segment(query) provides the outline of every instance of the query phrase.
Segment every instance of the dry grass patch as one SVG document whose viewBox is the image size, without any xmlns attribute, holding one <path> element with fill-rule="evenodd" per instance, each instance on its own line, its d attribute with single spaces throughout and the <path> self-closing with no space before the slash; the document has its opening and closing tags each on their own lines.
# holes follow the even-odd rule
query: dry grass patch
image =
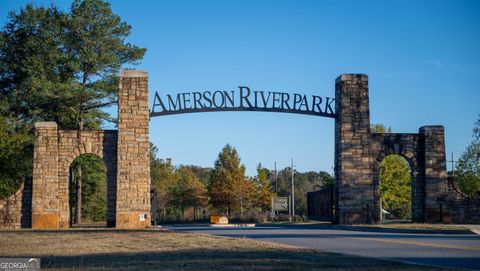
<svg viewBox="0 0 480 271">
<path fill-rule="evenodd" d="M 390 228 L 411 229 L 416 229 L 435 230 L 470 230 L 467 227 L 458 225 L 440 224 L 435 224 L 415 223 L 386 223 L 382 224 L 376 225 L 385 228 Z"/>
<path fill-rule="evenodd" d="M 218 237 L 199 234 L 171 232 L 157 229 L 135 230 L 92 229 L 74 229 L 54 231 L 34 231 L 30 230 L 10 232 L 6 231 L 0 232 L 0 256 L 9 257 L 42 257 L 42 267 L 49 269 L 130 270 L 440 270 L 436 268 L 423 267 L 373 259 L 319 252 L 282 245 L 245 239 Z"/>
</svg>

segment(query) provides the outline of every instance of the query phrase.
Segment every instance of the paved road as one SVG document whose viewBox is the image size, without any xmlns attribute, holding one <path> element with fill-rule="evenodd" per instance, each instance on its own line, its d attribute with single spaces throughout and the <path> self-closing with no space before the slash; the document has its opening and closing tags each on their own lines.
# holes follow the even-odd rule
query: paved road
<svg viewBox="0 0 480 271">
<path fill-rule="evenodd" d="M 258 226 L 254 228 L 221 228 L 205 226 L 192 226 L 178 225 L 164 227 L 172 230 L 194 232 L 223 236 L 248 238 L 309 248 L 338 253 L 371 257 L 423 264 L 480 270 L 480 235 L 425 234 L 372 232 L 335 229 L 323 226 L 299 225 L 265 226 Z"/>
</svg>

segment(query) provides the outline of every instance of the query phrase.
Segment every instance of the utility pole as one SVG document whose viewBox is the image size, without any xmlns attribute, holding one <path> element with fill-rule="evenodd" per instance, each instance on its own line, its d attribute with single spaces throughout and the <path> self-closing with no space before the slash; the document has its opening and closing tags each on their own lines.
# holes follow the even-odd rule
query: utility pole
<svg viewBox="0 0 480 271">
<path fill-rule="evenodd" d="M 291 160 L 291 188 L 292 198 L 291 196 L 292 202 L 291 201 L 292 209 L 292 215 L 294 218 L 295 214 L 295 206 L 294 199 L 295 201 L 294 190 L 294 170 L 293 157 Z"/>
<path fill-rule="evenodd" d="M 276 193 L 278 197 L 278 188 L 277 177 L 277 173 L 276 162 L 274 162 L 274 173 L 275 189 L 275 195 Z"/>
<path fill-rule="evenodd" d="M 456 176 L 455 175 L 454 173 L 455 167 L 455 163 L 458 162 L 454 160 L 454 156 L 452 151 L 451 156 L 451 161 L 445 161 L 447 162 L 451 162 L 452 170 L 452 177 Z"/>
</svg>

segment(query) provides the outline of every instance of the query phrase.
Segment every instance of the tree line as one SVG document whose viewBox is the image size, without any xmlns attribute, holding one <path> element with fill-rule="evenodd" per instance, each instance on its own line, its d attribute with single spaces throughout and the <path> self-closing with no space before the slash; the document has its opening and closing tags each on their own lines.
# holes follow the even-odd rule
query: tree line
<svg viewBox="0 0 480 271">
<path fill-rule="evenodd" d="M 212 168 L 182 165 L 175 167 L 170 162 L 156 158 L 158 149 L 151 143 L 151 173 L 152 187 L 156 190 L 157 218 L 159 222 L 191 220 L 207 220 L 209 214 L 218 214 L 227 215 L 230 219 L 244 221 L 259 221 L 266 220 L 271 207 L 272 198 L 276 196 L 287 196 L 291 194 L 290 188 L 291 168 L 282 169 L 275 175 L 273 171 L 266 168 L 260 163 L 257 167 L 257 175 L 252 177 L 246 176 L 244 166 L 236 149 L 228 144 L 221 150 Z M 314 190 L 333 183 L 333 178 L 326 172 L 313 172 L 301 173 L 295 171 L 296 207 L 296 212 L 300 215 L 306 216 L 306 192 Z"/>
</svg>

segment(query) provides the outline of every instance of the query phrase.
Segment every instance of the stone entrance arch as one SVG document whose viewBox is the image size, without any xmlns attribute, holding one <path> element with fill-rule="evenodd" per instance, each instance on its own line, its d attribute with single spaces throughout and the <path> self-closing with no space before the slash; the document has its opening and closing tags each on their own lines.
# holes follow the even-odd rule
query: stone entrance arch
<svg viewBox="0 0 480 271">
<path fill-rule="evenodd" d="M 135 228 L 148 227 L 150 223 L 150 186 L 148 83 L 146 72 L 134 71 L 123 71 L 120 77 L 118 119 L 118 131 L 71 131 L 59 130 L 55 122 L 40 122 L 35 125 L 36 131 L 32 194 L 32 228 L 65 228 L 69 226 L 68 184 L 69 168 L 74 159 L 82 154 L 91 153 L 104 159 L 107 170 L 107 225 L 119 228 Z"/>
<path fill-rule="evenodd" d="M 362 74 L 343 74 L 335 80 L 335 112 L 329 107 L 333 100 L 326 97 L 323 112 L 320 106 L 322 98 L 314 95 L 312 101 L 316 106 L 309 110 L 289 109 L 275 107 L 262 109 L 252 105 L 211 109 L 200 108 L 186 109 L 187 100 L 183 99 L 184 107 L 179 110 L 160 113 L 149 113 L 147 72 L 128 70 L 122 72 L 120 77 L 118 111 L 118 131 L 71 131 L 59 130 L 55 122 L 40 122 L 35 125 L 36 134 L 32 188 L 21 189 L 13 196 L 0 202 L 0 213 L 14 218 L 0 220 L 0 228 L 19 227 L 30 223 L 25 217 L 31 213 L 31 224 L 32 228 L 67 228 L 69 220 L 68 191 L 68 169 L 74 159 L 83 153 L 92 153 L 104 159 L 107 169 L 107 224 L 119 228 L 141 228 L 150 226 L 150 197 L 149 122 L 150 116 L 183 113 L 222 111 L 263 111 L 306 114 L 335 118 L 335 162 L 334 166 L 335 180 L 335 222 L 342 224 L 361 223 L 379 223 L 381 218 L 379 187 L 379 166 L 384 157 L 390 154 L 399 154 L 408 160 L 412 172 L 413 220 L 417 222 L 480 222 L 480 198 L 468 198 L 457 190 L 452 179 L 447 178 L 444 128 L 440 126 L 424 126 L 416 133 L 407 134 L 397 133 L 371 133 L 370 120 L 368 77 Z M 240 88 L 240 101 L 248 101 L 248 92 L 243 94 Z M 289 95 L 280 93 L 282 98 Z"/>
<path fill-rule="evenodd" d="M 83 154 L 93 154 L 103 159 L 106 167 L 107 185 L 107 226 L 115 226 L 115 195 L 117 172 L 117 141 L 118 135 L 116 130 L 94 131 L 72 131 L 58 130 L 58 125 L 54 122 L 40 122 L 35 124 L 36 132 L 35 158 L 34 181 L 33 185 L 34 195 L 32 221 L 32 228 L 57 228 L 55 227 L 65 228 L 69 226 L 69 220 L 70 216 L 69 209 L 69 171 L 71 163 L 78 157 Z M 41 193 L 45 196 L 38 197 L 36 193 Z M 55 163 L 53 159 L 57 160 L 57 165 L 55 170 Z M 47 180 L 45 174 L 51 174 L 48 178 Z M 51 210 L 54 212 L 43 212 L 41 211 Z M 54 183 L 55 175 L 57 180 Z M 51 208 L 56 205 L 58 208 Z M 44 206 L 45 202 L 48 206 Z"/>
<path fill-rule="evenodd" d="M 368 84 L 368 76 L 361 74 L 343 74 L 336 79 L 336 91 L 335 152 L 336 208 L 335 221 L 342 224 L 380 223 L 381 217 L 379 187 L 379 164 L 388 154 L 398 154 L 404 157 L 409 162 L 412 172 L 413 192 L 413 221 L 434 223 L 439 222 L 448 222 L 452 221 L 446 168 L 445 143 L 443 126 L 425 126 L 420 128 L 418 133 L 414 134 L 388 133 L 371 133 L 370 126 L 370 118 Z"/>
<path fill-rule="evenodd" d="M 419 166 L 417 154 L 420 150 L 418 144 L 419 138 L 418 134 L 379 133 L 372 133 L 372 146 L 373 154 L 376 158 L 373 165 L 373 175 L 374 197 L 375 201 L 373 206 L 375 207 L 373 211 L 374 215 L 374 218 L 381 218 L 380 189 L 380 166 L 383 160 L 390 155 L 398 155 L 404 158 L 409 165 L 411 178 L 412 208 L 412 221 L 420 222 L 424 220 L 425 207 L 424 200 L 424 184 L 423 179 L 418 176 L 422 170 Z M 374 220 L 375 222 L 379 222 L 379 220 Z"/>
</svg>

